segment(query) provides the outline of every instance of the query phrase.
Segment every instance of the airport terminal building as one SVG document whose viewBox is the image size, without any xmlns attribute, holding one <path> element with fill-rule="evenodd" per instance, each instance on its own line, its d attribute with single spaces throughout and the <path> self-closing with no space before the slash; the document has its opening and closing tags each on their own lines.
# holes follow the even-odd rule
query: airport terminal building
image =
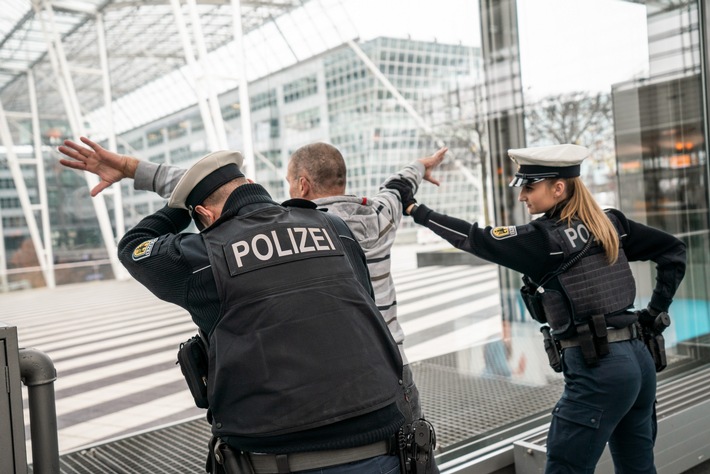
<svg viewBox="0 0 710 474">
<path fill-rule="evenodd" d="M 59 304 L 20 301 L 16 295 L 125 282 L 127 277 L 116 258 L 116 239 L 144 216 L 164 206 L 164 200 L 124 183 L 92 200 L 88 195 L 91 179 L 57 166 L 60 141 L 86 135 L 112 149 L 156 163 L 186 166 L 215 149 L 243 149 L 247 175 L 263 185 L 278 202 L 287 199 L 286 167 L 291 153 L 304 144 L 323 140 L 341 149 L 348 167 L 348 193 L 369 196 L 391 173 L 446 144 L 450 155 L 439 171 L 440 187 L 423 184 L 416 199 L 443 213 L 488 225 L 511 226 L 531 220 L 509 182 L 516 170 L 507 149 L 575 142 L 593 151 L 582 167 L 583 179 L 601 205 L 616 208 L 635 221 L 665 230 L 683 240 L 687 247 L 687 271 L 669 312 L 673 323 L 664 333 L 669 366 L 658 375 L 658 436 L 656 458 L 658 473 L 684 473 L 710 457 L 710 178 L 708 167 L 710 86 L 710 0 L 447 0 L 407 3 L 333 0 L 242 2 L 237 1 L 13 0 L 0 26 L 0 302 L 29 306 L 38 314 L 62 310 Z M 411 362 L 425 414 L 438 430 L 437 458 L 443 473 L 539 473 L 545 462 L 545 438 L 553 407 L 563 389 L 563 378 L 548 367 L 538 324 L 529 317 L 520 297 L 521 275 L 436 245 L 436 238 L 404 219 L 397 244 L 415 246 L 422 279 L 453 275 L 439 294 L 429 294 L 415 272 L 397 279 L 404 329 L 412 345 L 436 340 L 462 328 L 485 337 Z M 63 472 L 113 472 L 120 457 L 125 472 L 180 472 L 177 466 L 200 465 L 209 427 L 196 412 L 189 418 L 98 443 L 91 449 L 59 449 Z M 13 430 L 0 438 L 0 471 L 19 472 L 28 448 L 12 439 L 23 434 L 15 418 Z M 6 365 L 17 361 L 11 326 L 16 326 L 19 340 L 34 330 L 20 317 L 10 313 L 0 316 L 0 341 Z M 631 265 L 637 285 L 635 308 L 645 308 L 656 282 L 653 262 L 635 262 Z M 0 413 L 17 416 L 17 398 L 0 390 Z M 486 282 L 473 275 L 480 270 L 497 286 L 497 294 L 481 288 Z M 614 472 L 607 451 L 596 472 Z M 375 18 L 391 19 L 383 29 L 370 31 Z M 477 324 L 494 318 L 495 334 Z M 106 471 L 85 467 L 106 459 Z M 482 303 L 493 294 L 495 307 Z"/>
</svg>

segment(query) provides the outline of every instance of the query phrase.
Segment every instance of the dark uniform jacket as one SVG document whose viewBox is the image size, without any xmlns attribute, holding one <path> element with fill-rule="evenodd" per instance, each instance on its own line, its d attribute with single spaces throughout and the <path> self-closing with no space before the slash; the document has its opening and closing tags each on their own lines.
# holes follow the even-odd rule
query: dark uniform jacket
<svg viewBox="0 0 710 474">
<path fill-rule="evenodd" d="M 214 418 L 213 431 L 241 450 L 259 452 L 292 452 L 342 448 L 372 443 L 390 437 L 403 421 L 393 402 L 398 393 L 401 362 L 398 350 L 374 303 L 363 254 L 345 225 L 337 227 L 309 201 L 295 200 L 289 203 L 312 208 L 280 207 L 260 185 L 250 184 L 238 187 L 226 202 L 220 219 L 202 234 L 178 234 L 191 223 L 187 210 L 164 208 L 143 220 L 119 242 L 119 257 L 131 274 L 157 296 L 186 308 L 210 341 L 209 399 Z"/>
<path fill-rule="evenodd" d="M 490 261 L 529 276 L 534 281 L 541 281 L 545 275 L 555 271 L 565 261 L 565 256 L 546 228 L 539 220 L 558 220 L 560 215 L 542 216 L 536 221 L 524 225 L 500 227 L 481 227 L 476 223 L 471 223 L 435 212 L 424 205 L 419 205 L 413 214 L 415 222 L 424 225 L 456 247 Z M 607 211 L 614 216 L 623 244 L 623 249 L 628 261 L 652 261 L 656 264 L 657 278 L 649 305 L 658 311 L 667 311 L 672 301 L 673 296 L 685 273 L 685 244 L 676 237 L 661 230 L 632 221 L 619 211 L 612 209 Z"/>
</svg>

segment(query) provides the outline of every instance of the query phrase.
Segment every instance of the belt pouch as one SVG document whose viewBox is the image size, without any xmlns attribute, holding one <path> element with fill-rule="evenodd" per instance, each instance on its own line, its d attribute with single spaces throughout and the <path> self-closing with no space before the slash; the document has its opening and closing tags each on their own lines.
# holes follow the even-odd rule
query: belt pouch
<svg viewBox="0 0 710 474">
<path fill-rule="evenodd" d="M 550 367 L 556 372 L 561 372 L 562 368 L 560 354 L 559 350 L 555 341 L 552 337 L 550 333 L 550 328 L 547 326 L 543 326 L 539 329 L 543 335 L 544 341 L 544 346 L 548 359 Z"/>
<path fill-rule="evenodd" d="M 532 318 L 539 323 L 545 324 L 547 321 L 541 299 L 539 293 L 532 287 L 526 284 L 520 288 L 520 293 L 524 303 Z"/>
<path fill-rule="evenodd" d="M 609 350 L 607 333 L 606 320 L 604 315 L 594 315 L 591 320 L 594 337 L 597 356 L 602 357 L 608 354 Z"/>
<path fill-rule="evenodd" d="M 177 362 L 180 366 L 183 375 L 187 383 L 188 387 L 197 407 L 202 408 L 208 408 L 207 389 L 208 359 L 206 347 L 201 337 L 197 334 L 187 341 L 180 344 L 177 356 Z"/>
<path fill-rule="evenodd" d="M 578 339 L 584 360 L 587 366 L 594 366 L 598 364 L 598 358 L 594 341 L 590 328 L 588 324 L 583 324 L 578 326 L 577 327 Z"/>
</svg>

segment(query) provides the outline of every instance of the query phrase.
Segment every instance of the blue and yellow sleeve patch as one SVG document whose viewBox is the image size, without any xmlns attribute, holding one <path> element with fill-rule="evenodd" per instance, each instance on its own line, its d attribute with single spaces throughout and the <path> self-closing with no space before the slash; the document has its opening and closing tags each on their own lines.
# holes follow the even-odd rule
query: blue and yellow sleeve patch
<svg viewBox="0 0 710 474">
<path fill-rule="evenodd" d="M 514 226 L 507 226 L 505 227 L 496 227 L 491 230 L 491 234 L 494 239 L 501 240 L 507 238 L 512 237 L 517 235 L 517 228 Z"/>
<path fill-rule="evenodd" d="M 149 257 L 158 238 L 153 238 L 155 239 L 145 241 L 138 245 L 134 250 L 132 254 L 132 260 L 137 261 Z"/>
</svg>

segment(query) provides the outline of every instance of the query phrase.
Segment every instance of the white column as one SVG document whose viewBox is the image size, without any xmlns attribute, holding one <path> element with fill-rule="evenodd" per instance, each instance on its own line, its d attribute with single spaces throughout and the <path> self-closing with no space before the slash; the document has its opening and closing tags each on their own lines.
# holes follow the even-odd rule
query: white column
<svg viewBox="0 0 710 474">
<path fill-rule="evenodd" d="M 2 103 L 0 101 L 0 139 L 5 147 L 9 169 L 10 169 L 30 235 L 46 284 L 49 285 L 51 279 L 47 276 L 47 269 L 45 253 L 42 245 L 42 241 L 34 214 L 34 210 L 39 209 L 32 205 L 29 198 L 29 195 L 18 159 L 14 149 L 14 145 L 9 127 Z"/>
<path fill-rule="evenodd" d="M 71 126 L 73 135 L 77 138 L 86 135 L 80 107 L 67 62 L 60 36 L 55 25 L 52 7 L 49 0 L 44 0 L 33 4 L 36 14 L 40 21 L 50 59 L 53 69 Z M 116 279 L 128 279 L 128 273 L 118 260 L 116 242 L 110 222 L 104 197 L 101 195 L 91 200 L 95 211 L 104 243 Z M 99 180 L 97 176 L 85 171 L 84 176 L 89 190 L 98 184 Z M 44 17 L 43 12 L 47 14 L 47 22 Z"/>
<path fill-rule="evenodd" d="M 185 58 L 188 66 L 194 78 L 198 104 L 207 138 L 210 151 L 215 151 L 221 148 L 204 89 L 204 74 L 194 56 L 193 49 L 182 12 L 180 0 L 170 0 L 172 6 L 176 24 L 183 47 Z"/>
<path fill-rule="evenodd" d="M 107 126 L 106 133 L 108 137 L 108 148 L 117 152 L 117 142 L 114 124 L 112 106 L 112 94 L 108 63 L 108 57 L 106 47 L 105 32 L 103 18 L 103 14 L 96 15 L 97 39 L 97 45 L 99 52 L 104 101 L 106 112 Z M 106 193 L 110 191 L 113 196 L 114 210 L 114 217 L 116 232 L 116 236 L 122 236 L 125 232 L 125 226 L 122 200 L 121 183 L 118 183 L 101 193 Z"/>
<path fill-rule="evenodd" d="M 216 90 L 208 73 L 209 67 L 206 63 L 208 56 L 200 20 L 195 0 L 187 0 L 197 51 L 198 59 L 204 82 L 202 84 L 206 91 L 219 148 L 225 150 L 228 148 L 226 131 Z"/>
<path fill-rule="evenodd" d="M 233 24 L 234 37 L 236 45 L 240 104 L 242 136 L 245 174 L 250 178 L 254 178 L 256 173 L 252 134 L 252 127 L 250 111 L 250 105 L 246 70 L 241 12 L 241 4 L 240 0 L 232 0 Z"/>
<path fill-rule="evenodd" d="M 2 208 L 0 205 L 0 292 L 8 292 L 9 288 L 7 276 L 7 259 L 5 246 L 3 225 L 2 218 Z"/>
<path fill-rule="evenodd" d="M 35 83 L 33 71 L 29 70 L 27 74 L 28 78 L 28 87 L 32 120 L 33 147 L 36 163 L 37 185 L 39 196 L 39 203 L 44 240 L 43 249 L 44 250 L 42 258 L 44 258 L 46 267 L 45 277 L 46 283 L 49 288 L 53 288 L 56 286 L 54 269 L 54 262 L 47 193 L 46 184 L 46 180 L 40 130 L 40 125 Z"/>
</svg>

